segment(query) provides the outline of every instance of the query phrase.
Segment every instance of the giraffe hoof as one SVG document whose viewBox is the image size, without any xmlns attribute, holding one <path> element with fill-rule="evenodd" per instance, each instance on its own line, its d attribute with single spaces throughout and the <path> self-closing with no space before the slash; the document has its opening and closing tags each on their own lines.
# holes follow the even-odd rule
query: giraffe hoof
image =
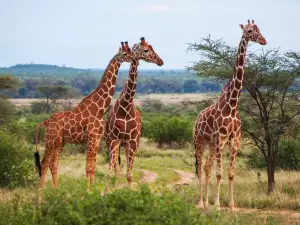
<svg viewBox="0 0 300 225">
<path fill-rule="evenodd" d="M 203 209 L 204 209 L 204 206 L 203 201 L 199 201 L 199 202 L 197 206 L 198 208 Z"/>
<path fill-rule="evenodd" d="M 229 205 L 230 211 L 234 211 L 232 212 L 236 211 L 236 209 L 233 203 L 229 203 Z"/>
<path fill-rule="evenodd" d="M 238 210 L 233 206 L 231 207 L 230 208 L 231 213 L 232 212 L 236 212 Z"/>
<path fill-rule="evenodd" d="M 208 208 L 209 206 L 209 202 L 205 202 L 204 206 L 206 207 L 204 208 Z"/>
</svg>

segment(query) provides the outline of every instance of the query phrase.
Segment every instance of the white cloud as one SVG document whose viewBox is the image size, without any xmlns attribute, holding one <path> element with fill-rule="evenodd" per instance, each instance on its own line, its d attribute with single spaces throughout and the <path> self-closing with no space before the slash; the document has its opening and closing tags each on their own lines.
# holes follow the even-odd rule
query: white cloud
<svg viewBox="0 0 300 225">
<path fill-rule="evenodd" d="M 146 12 L 164 12 L 169 10 L 169 6 L 167 5 L 159 5 L 147 4 L 145 5 L 141 5 L 141 8 L 140 6 L 139 11 Z"/>
</svg>

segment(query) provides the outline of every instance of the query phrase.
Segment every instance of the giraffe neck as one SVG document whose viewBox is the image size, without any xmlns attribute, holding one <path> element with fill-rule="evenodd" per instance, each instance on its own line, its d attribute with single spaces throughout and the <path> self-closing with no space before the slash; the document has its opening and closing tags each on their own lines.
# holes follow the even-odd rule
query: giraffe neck
<svg viewBox="0 0 300 225">
<path fill-rule="evenodd" d="M 114 91 L 116 80 L 121 63 L 116 54 L 116 56 L 112 58 L 104 73 L 100 82 L 99 83 L 98 87 L 86 97 L 84 98 L 78 106 L 82 110 L 86 109 L 87 106 L 91 104 L 92 101 L 93 103 L 93 109 L 97 115 L 97 117 L 101 117 L 104 115 L 103 114 L 110 104 L 114 93 Z"/>
<path fill-rule="evenodd" d="M 139 63 L 137 60 L 133 60 L 130 66 L 129 74 L 128 77 L 128 81 L 126 86 L 122 92 L 120 98 L 120 105 L 125 106 L 132 104 L 136 91 L 136 85 L 138 73 L 137 72 Z"/>
<path fill-rule="evenodd" d="M 247 47 L 248 45 L 248 40 L 246 40 L 243 36 L 238 47 L 238 52 L 232 78 L 228 83 L 224 89 L 224 90 L 226 97 L 226 102 L 229 102 L 231 108 L 236 108 L 238 104 L 239 97 L 243 86 L 244 72 L 245 60 Z"/>
</svg>

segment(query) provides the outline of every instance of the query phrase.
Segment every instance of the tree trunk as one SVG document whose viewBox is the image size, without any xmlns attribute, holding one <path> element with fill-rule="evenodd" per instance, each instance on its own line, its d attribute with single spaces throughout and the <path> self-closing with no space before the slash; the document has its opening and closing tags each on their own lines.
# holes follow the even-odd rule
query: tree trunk
<svg viewBox="0 0 300 225">
<path fill-rule="evenodd" d="M 270 157 L 268 161 L 267 173 L 268 175 L 268 194 L 270 194 L 274 191 L 275 185 L 275 159 L 274 159 Z"/>
</svg>

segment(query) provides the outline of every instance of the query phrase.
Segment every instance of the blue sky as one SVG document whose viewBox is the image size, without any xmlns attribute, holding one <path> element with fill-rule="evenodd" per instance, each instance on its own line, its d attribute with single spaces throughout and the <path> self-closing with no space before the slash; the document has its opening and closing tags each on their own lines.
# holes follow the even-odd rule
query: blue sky
<svg viewBox="0 0 300 225">
<path fill-rule="evenodd" d="M 189 65 L 191 61 L 197 61 L 198 57 L 195 53 L 186 53 L 187 42 L 198 42 L 209 34 L 214 38 L 221 38 L 229 44 L 236 46 L 241 38 L 241 31 L 238 25 L 241 23 L 245 24 L 248 19 L 254 19 L 268 43 L 266 48 L 275 48 L 280 47 L 281 51 L 292 49 L 300 52 L 300 31 L 299 27 L 300 17 L 300 0 L 253 0 L 249 1 L 239 0 L 159 0 L 112 0 L 108 1 L 100 0 L 51 0 L 46 1 L 36 0 L 0 0 L 0 25 L 1 29 L 0 38 L 0 66 L 11 66 L 18 63 L 38 63 L 63 65 L 81 68 L 105 68 L 111 58 L 117 51 L 120 41 L 128 40 L 131 45 L 138 42 L 143 35 L 165 62 L 164 69 L 183 68 Z M 141 63 L 140 69 L 155 69 L 159 67 L 146 63 Z M 261 48 L 253 44 L 252 49 Z"/>
</svg>

